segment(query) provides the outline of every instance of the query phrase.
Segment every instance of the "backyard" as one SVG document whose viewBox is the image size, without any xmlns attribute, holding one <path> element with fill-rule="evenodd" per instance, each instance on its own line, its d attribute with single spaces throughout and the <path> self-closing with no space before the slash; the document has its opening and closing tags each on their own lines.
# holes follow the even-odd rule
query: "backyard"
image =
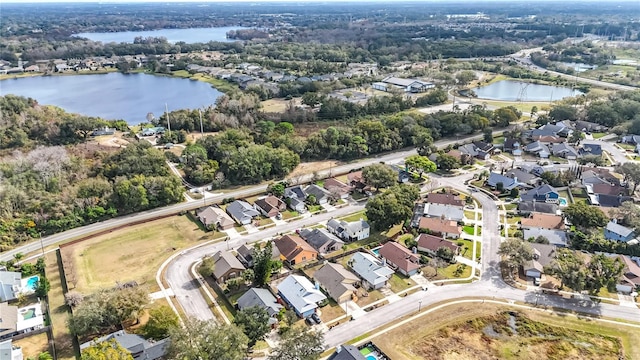
<svg viewBox="0 0 640 360">
<path fill-rule="evenodd" d="M 61 271 L 58 261 L 58 251 L 48 253 L 45 258 L 46 268 L 46 276 L 50 283 L 50 290 L 48 294 L 48 298 L 50 311 L 51 321 L 53 328 L 53 333 L 56 349 L 58 359 L 65 360 L 70 360 L 76 358 L 72 343 L 72 339 L 67 326 L 67 320 L 69 315 L 68 308 L 65 303 L 63 288 L 60 275 Z"/>
<path fill-rule="evenodd" d="M 168 218 L 149 222 L 121 229 L 72 245 L 61 250 L 64 261 L 71 264 L 71 270 L 66 274 L 68 283 L 71 288 L 86 294 L 102 288 L 114 286 L 117 281 L 122 282 L 135 281 L 139 284 L 144 284 L 148 286 L 150 293 L 157 290 L 155 275 L 162 262 L 171 255 L 183 249 L 205 241 L 224 237 L 225 233 L 213 232 L 205 233 L 199 225 L 186 216 L 174 216 Z"/>
</svg>

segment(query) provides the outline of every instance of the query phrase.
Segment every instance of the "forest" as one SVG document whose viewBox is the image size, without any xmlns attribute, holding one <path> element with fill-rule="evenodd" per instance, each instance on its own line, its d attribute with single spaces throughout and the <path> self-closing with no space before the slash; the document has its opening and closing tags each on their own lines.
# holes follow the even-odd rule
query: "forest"
<svg viewBox="0 0 640 360">
<path fill-rule="evenodd" d="M 172 175 L 167 167 L 163 153 L 144 142 L 135 142 L 122 149 L 88 145 L 86 141 L 88 133 L 73 121 L 83 117 L 82 123 L 89 122 L 84 117 L 67 113 L 57 108 L 39 106 L 33 99 L 9 96 L 0 97 L 0 104 L 4 119 L 11 121 L 0 129 L 3 133 L 2 143 L 5 150 L 0 162 L 0 251 L 6 250 L 23 241 L 58 232 L 119 215 L 140 211 L 181 201 L 183 188 L 180 179 Z M 4 142 L 7 137 L 7 129 L 22 135 L 9 142 Z M 38 133 L 38 129 L 48 129 L 46 136 L 32 136 Z"/>
</svg>

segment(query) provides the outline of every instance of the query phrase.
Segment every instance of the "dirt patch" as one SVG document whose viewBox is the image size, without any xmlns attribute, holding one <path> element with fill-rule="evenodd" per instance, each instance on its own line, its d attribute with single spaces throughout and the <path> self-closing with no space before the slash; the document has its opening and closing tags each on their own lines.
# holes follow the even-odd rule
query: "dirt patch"
<svg viewBox="0 0 640 360">
<path fill-rule="evenodd" d="M 280 113 L 285 112 L 290 103 L 294 106 L 301 106 L 301 98 L 294 98 L 290 100 L 286 100 L 282 98 L 277 99 L 270 99 L 262 102 L 262 111 L 268 113 L 270 112 L 275 113 Z"/>
<path fill-rule="evenodd" d="M 17 346 L 21 348 L 25 359 L 30 358 L 37 358 L 40 353 L 47 351 L 49 351 L 47 333 L 43 333 L 34 335 L 15 341 L 13 341 L 13 345 Z"/>
<path fill-rule="evenodd" d="M 374 339 L 374 343 L 391 358 L 406 359 L 482 360 L 487 359 L 612 359 L 633 358 L 637 353 L 637 346 L 625 338 L 636 338 L 638 330 L 619 329 L 614 325 L 595 323 L 585 320 L 522 310 L 516 310 L 492 304 L 465 304 L 451 306 L 418 319 Z"/>
<path fill-rule="evenodd" d="M 289 174 L 288 179 L 294 179 L 297 177 L 308 174 L 312 174 L 315 172 L 328 169 L 332 167 L 335 167 L 341 164 L 339 161 L 331 160 L 321 161 L 301 163 Z"/>
<path fill-rule="evenodd" d="M 121 133 L 117 133 L 113 135 L 97 136 L 93 138 L 95 142 L 97 142 L 100 146 L 120 148 L 121 147 L 126 147 L 130 142 L 123 138 Z"/>
</svg>

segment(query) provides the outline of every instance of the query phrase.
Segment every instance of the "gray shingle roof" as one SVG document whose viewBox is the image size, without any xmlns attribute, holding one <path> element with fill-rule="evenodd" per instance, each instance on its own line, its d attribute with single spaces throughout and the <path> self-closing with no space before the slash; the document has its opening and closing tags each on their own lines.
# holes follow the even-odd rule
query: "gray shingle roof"
<svg viewBox="0 0 640 360">
<path fill-rule="evenodd" d="M 278 314 L 283 307 L 276 299 L 270 291 L 266 289 L 256 288 L 251 288 L 237 300 L 237 304 L 240 310 L 250 307 L 258 306 L 266 310 L 269 314 L 271 316 Z"/>
</svg>

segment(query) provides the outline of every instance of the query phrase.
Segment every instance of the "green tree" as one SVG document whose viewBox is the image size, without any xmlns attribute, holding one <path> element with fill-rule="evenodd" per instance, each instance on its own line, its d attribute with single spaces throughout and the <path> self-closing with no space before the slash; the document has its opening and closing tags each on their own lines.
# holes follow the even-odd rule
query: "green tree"
<svg viewBox="0 0 640 360">
<path fill-rule="evenodd" d="M 149 321 L 143 326 L 142 331 L 143 335 L 147 338 L 150 338 L 156 340 L 160 340 L 169 336 L 170 331 L 180 325 L 178 317 L 172 309 L 167 306 L 159 306 L 161 307 L 154 308 L 149 311 Z"/>
<path fill-rule="evenodd" d="M 456 82 L 462 86 L 466 86 L 472 81 L 477 79 L 475 72 L 470 70 L 465 70 L 458 72 L 455 76 Z"/>
<path fill-rule="evenodd" d="M 635 192 L 637 187 L 640 183 L 640 164 L 633 162 L 627 162 L 615 167 L 615 170 L 624 176 L 624 180 L 633 184 L 632 193 L 633 195 Z"/>
<path fill-rule="evenodd" d="M 317 332 L 306 328 L 301 329 L 293 328 L 281 337 L 281 342 L 272 350 L 271 355 L 267 358 L 270 360 L 316 360 L 320 358 L 320 354 L 324 351 L 323 336 L 321 332 Z"/>
<path fill-rule="evenodd" d="M 277 197 L 281 197 L 285 195 L 284 194 L 286 186 L 283 182 L 279 182 L 270 186 L 269 190 L 273 195 Z"/>
<path fill-rule="evenodd" d="M 555 105 L 549 112 L 549 117 L 554 121 L 561 121 L 568 120 L 573 121 L 577 119 L 577 113 L 576 109 L 572 106 L 568 105 Z"/>
<path fill-rule="evenodd" d="M 43 298 L 47 297 L 47 295 L 50 289 L 50 284 L 47 278 L 42 275 L 40 275 L 39 279 L 36 283 L 36 287 L 35 292 L 38 297 Z"/>
<path fill-rule="evenodd" d="M 436 255 L 441 258 L 447 261 L 452 262 L 455 256 L 454 252 L 449 248 L 444 246 L 440 247 L 436 250 Z"/>
<path fill-rule="evenodd" d="M 190 319 L 184 323 L 184 327 L 178 327 L 172 330 L 170 334 L 169 358 L 177 360 L 241 360 L 245 358 L 248 347 L 249 339 L 237 325 L 218 325 L 212 322 Z"/>
<path fill-rule="evenodd" d="M 519 190 L 518 188 L 514 188 L 512 189 L 511 189 L 510 193 L 510 197 L 514 199 L 518 198 L 519 196 Z"/>
<path fill-rule="evenodd" d="M 263 340 L 265 336 L 270 330 L 269 319 L 270 317 L 268 313 L 264 308 L 258 306 L 248 307 L 237 312 L 235 317 L 233 323 L 242 329 L 244 333 L 249 339 L 248 347 L 252 347 L 258 341 Z"/>
<path fill-rule="evenodd" d="M 512 123 L 515 123 L 520 117 L 519 112 L 512 107 L 505 107 L 497 109 L 493 112 L 493 121 L 495 126 L 500 127 L 505 127 Z"/>
<path fill-rule="evenodd" d="M 502 262 L 510 271 L 512 273 L 518 269 L 518 267 L 524 265 L 526 261 L 533 260 L 534 251 L 528 243 L 518 239 L 511 238 L 506 240 L 500 244 L 498 252 L 503 258 Z"/>
<path fill-rule="evenodd" d="M 124 348 L 114 339 L 93 344 L 81 352 L 81 360 L 133 360 L 131 353 Z"/>
<path fill-rule="evenodd" d="M 619 257 L 612 258 L 603 254 L 599 254 L 592 256 L 586 269 L 587 277 L 587 283 L 589 287 L 589 291 L 593 294 L 598 294 L 600 290 L 604 287 L 610 292 L 615 292 L 617 283 L 625 268 L 625 264 L 621 261 Z"/>
<path fill-rule="evenodd" d="M 253 250 L 254 272 L 254 281 L 256 286 L 262 286 L 269 283 L 275 264 L 275 260 L 272 260 L 273 252 L 273 243 L 270 241 L 268 241 L 263 249 L 260 249 L 258 245 L 255 246 Z"/>
<path fill-rule="evenodd" d="M 367 219 L 372 222 L 375 229 L 382 230 L 387 229 L 395 225 L 403 222 L 412 215 L 414 202 L 419 198 L 419 191 L 415 186 L 401 184 L 392 187 L 383 193 L 373 197 L 367 202 L 366 209 Z"/>
<path fill-rule="evenodd" d="M 436 164 L 434 162 L 430 161 L 428 157 L 415 154 L 410 156 L 405 159 L 405 164 L 411 169 L 415 171 L 419 171 L 421 178 L 424 172 L 435 172 L 437 168 Z"/>
<path fill-rule="evenodd" d="M 42 352 L 38 355 L 37 360 L 53 360 L 53 356 L 47 351 L 43 352 Z"/>
<path fill-rule="evenodd" d="M 438 168 L 443 171 L 448 172 L 454 169 L 456 169 L 460 167 L 460 161 L 456 158 L 452 156 L 445 154 L 440 154 L 436 159 L 436 163 Z"/>
<path fill-rule="evenodd" d="M 570 223 L 576 226 L 584 228 L 596 228 L 605 226 L 609 220 L 607 216 L 599 208 L 588 205 L 583 202 L 578 202 L 570 205 L 564 210 L 564 214 Z"/>
<path fill-rule="evenodd" d="M 483 138 L 484 142 L 488 143 L 492 143 L 494 138 L 493 137 L 493 130 L 490 128 L 485 128 L 487 129 L 483 130 Z"/>
<path fill-rule="evenodd" d="M 636 229 L 640 229 L 640 207 L 632 201 L 624 201 L 620 207 L 614 209 L 613 218 L 620 219 L 624 225 Z"/>
<path fill-rule="evenodd" d="M 366 184 L 373 187 L 377 189 L 387 188 L 397 183 L 398 176 L 397 172 L 388 166 L 384 164 L 373 164 L 363 168 L 362 173 L 363 179 Z"/>
<path fill-rule="evenodd" d="M 567 249 L 557 249 L 555 258 L 549 266 L 544 269 L 545 273 L 555 276 L 561 281 L 561 288 L 565 286 L 565 285 L 575 291 L 580 292 L 586 289 L 587 283 L 587 275 L 585 271 L 585 264 L 582 255 L 571 250 Z"/>
</svg>

